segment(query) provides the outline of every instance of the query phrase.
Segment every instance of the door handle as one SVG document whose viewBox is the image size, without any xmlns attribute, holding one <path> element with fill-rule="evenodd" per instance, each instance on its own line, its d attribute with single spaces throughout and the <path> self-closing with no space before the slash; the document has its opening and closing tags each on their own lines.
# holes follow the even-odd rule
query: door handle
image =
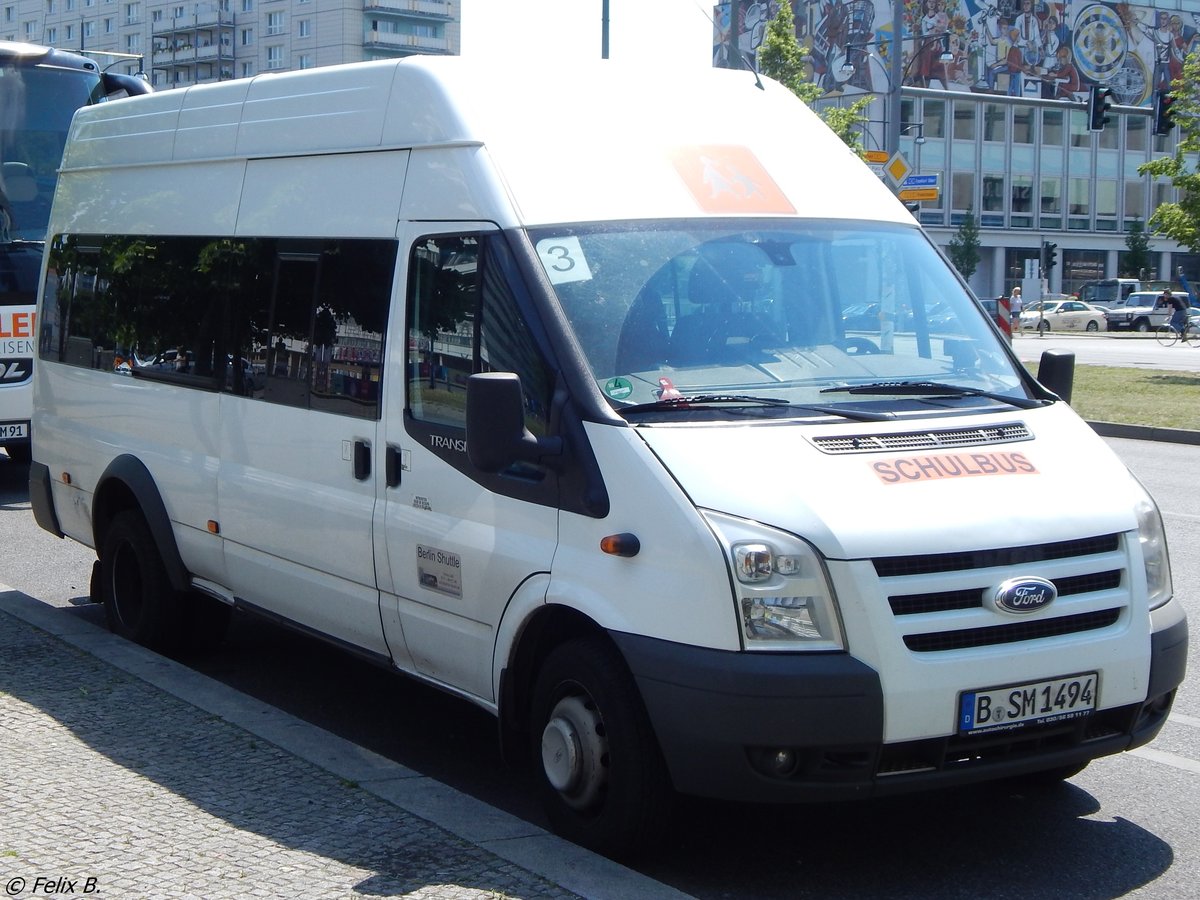
<svg viewBox="0 0 1200 900">
<path fill-rule="evenodd" d="M 371 463 L 370 442 L 362 438 L 354 440 L 353 455 L 353 468 L 354 476 L 358 481 L 366 480 L 371 474 Z"/>
<path fill-rule="evenodd" d="M 387 487 L 397 487 L 401 482 L 401 468 L 400 448 L 389 444 L 385 450 L 385 475 Z"/>
</svg>

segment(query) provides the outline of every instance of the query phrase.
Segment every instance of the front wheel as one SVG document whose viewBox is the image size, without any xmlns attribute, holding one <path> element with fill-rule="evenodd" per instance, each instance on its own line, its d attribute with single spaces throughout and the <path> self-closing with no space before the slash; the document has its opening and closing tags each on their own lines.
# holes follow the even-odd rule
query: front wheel
<svg viewBox="0 0 1200 900">
<path fill-rule="evenodd" d="M 1137 332 L 1144 333 L 1148 332 L 1150 329 L 1150 324 L 1149 320 L 1142 318 L 1144 319 L 1139 319 L 1133 323 L 1132 330 Z"/>
<path fill-rule="evenodd" d="M 551 652 L 540 669 L 533 692 L 531 730 L 534 758 L 539 761 L 538 788 L 547 815 L 555 831 L 573 842 L 611 856 L 627 856 L 650 847 L 668 820 L 674 795 L 666 768 L 634 680 L 614 647 L 595 637 L 569 641 Z"/>
<path fill-rule="evenodd" d="M 1169 324 L 1160 325 L 1156 332 L 1156 338 L 1159 344 L 1165 346 L 1172 346 L 1179 338 L 1179 332 L 1175 327 Z"/>
<path fill-rule="evenodd" d="M 166 569 L 149 528 L 141 514 L 134 510 L 125 510 L 114 517 L 101 546 L 99 588 L 109 627 L 113 632 L 157 651 L 173 651 L 179 646 L 182 636 L 181 598 L 171 585 Z"/>
<path fill-rule="evenodd" d="M 1086 332 L 1098 332 L 1099 326 L 1097 322 L 1093 321 L 1089 321 L 1086 326 Z"/>
<path fill-rule="evenodd" d="M 1043 320 L 1038 323 L 1037 327 L 1039 334 L 1045 334 L 1051 330 L 1049 323 Z"/>
</svg>

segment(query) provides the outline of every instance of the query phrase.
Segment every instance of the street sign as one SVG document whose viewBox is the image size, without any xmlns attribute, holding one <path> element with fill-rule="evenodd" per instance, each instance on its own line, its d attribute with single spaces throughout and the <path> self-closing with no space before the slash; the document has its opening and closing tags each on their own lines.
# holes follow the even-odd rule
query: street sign
<svg viewBox="0 0 1200 900">
<path fill-rule="evenodd" d="M 930 188 L 939 188 L 939 175 L 935 173 L 922 175 L 916 174 L 908 175 L 902 182 L 900 186 L 903 189 Z"/>
<path fill-rule="evenodd" d="M 867 150 L 865 153 L 865 159 L 868 163 L 877 164 L 883 164 L 889 161 L 889 155 L 887 151 L 879 150 Z"/>
<path fill-rule="evenodd" d="M 900 152 L 896 152 L 890 158 L 885 167 L 885 171 L 896 186 L 900 185 L 912 169 L 904 157 Z"/>
<path fill-rule="evenodd" d="M 936 200 L 939 198 L 940 192 L 938 188 L 934 187 L 932 188 L 919 188 L 901 189 L 898 195 L 900 200 L 905 201 L 913 201 Z"/>
</svg>

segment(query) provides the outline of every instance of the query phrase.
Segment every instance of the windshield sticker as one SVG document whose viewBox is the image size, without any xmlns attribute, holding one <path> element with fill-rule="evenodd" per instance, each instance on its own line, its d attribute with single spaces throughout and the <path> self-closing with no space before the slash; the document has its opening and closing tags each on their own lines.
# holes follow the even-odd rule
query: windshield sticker
<svg viewBox="0 0 1200 900">
<path fill-rule="evenodd" d="M 709 146 L 680 147 L 671 154 L 672 164 L 703 211 L 721 214 L 756 213 L 793 214 L 797 211 L 749 148 L 742 146 Z"/>
<path fill-rule="evenodd" d="M 540 240 L 536 248 L 544 268 L 551 282 L 557 284 L 591 280 L 592 274 L 577 237 L 571 236 L 562 236 Z"/>
<path fill-rule="evenodd" d="M 615 400 L 623 400 L 628 398 L 632 394 L 633 390 L 632 384 L 628 379 L 621 377 L 616 377 L 608 379 L 604 386 L 604 393 L 609 397 Z"/>
<path fill-rule="evenodd" d="M 916 456 L 872 463 L 872 467 L 883 484 L 915 483 L 966 477 L 1039 474 L 1037 469 L 1024 454 L 1015 452 L 980 453 Z"/>
</svg>

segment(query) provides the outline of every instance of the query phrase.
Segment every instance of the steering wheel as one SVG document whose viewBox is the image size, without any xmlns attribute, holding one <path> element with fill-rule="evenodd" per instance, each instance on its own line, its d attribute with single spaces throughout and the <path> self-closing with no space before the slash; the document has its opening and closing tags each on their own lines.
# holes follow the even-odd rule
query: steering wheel
<svg viewBox="0 0 1200 900">
<path fill-rule="evenodd" d="M 867 339 L 859 337 L 846 337 L 836 342 L 836 345 L 849 355 L 859 355 L 878 354 L 881 352 L 879 346 Z"/>
</svg>

